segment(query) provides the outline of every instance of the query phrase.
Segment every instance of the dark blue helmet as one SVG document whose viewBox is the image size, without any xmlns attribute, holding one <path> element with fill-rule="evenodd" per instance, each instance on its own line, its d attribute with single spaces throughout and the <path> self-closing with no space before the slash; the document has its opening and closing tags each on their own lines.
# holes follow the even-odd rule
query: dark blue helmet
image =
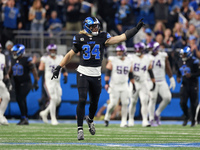
<svg viewBox="0 0 200 150">
<path fill-rule="evenodd" d="M 139 56 L 143 54 L 146 48 L 146 45 L 142 42 L 138 43 L 134 45 L 136 55 Z"/>
<path fill-rule="evenodd" d="M 13 54 L 13 58 L 16 59 L 23 55 L 25 52 L 25 46 L 22 44 L 17 44 L 13 46 L 11 50 Z"/>
<path fill-rule="evenodd" d="M 185 61 L 189 58 L 192 57 L 192 54 L 190 46 L 185 46 L 184 48 L 180 50 L 180 57 L 181 57 L 183 61 Z"/>
<path fill-rule="evenodd" d="M 84 20 L 83 24 L 83 28 L 88 34 L 92 34 L 93 36 L 97 36 L 99 33 L 100 27 L 100 23 L 98 19 L 94 17 L 88 17 Z M 94 28 L 97 27 L 98 29 L 99 30 L 94 32 L 91 30 Z M 92 29 L 90 29 L 91 25 L 92 27 Z"/>
</svg>

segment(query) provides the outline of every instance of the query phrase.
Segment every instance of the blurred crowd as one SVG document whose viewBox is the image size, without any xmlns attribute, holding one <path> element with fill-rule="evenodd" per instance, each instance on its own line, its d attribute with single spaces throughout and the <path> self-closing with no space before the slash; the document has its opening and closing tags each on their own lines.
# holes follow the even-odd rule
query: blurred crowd
<svg viewBox="0 0 200 150">
<path fill-rule="evenodd" d="M 21 0 L 1 0 L 0 13 L 0 33 L 1 37 L 0 38 L 3 48 L 8 40 L 14 41 L 15 34 L 12 32 L 15 30 L 28 30 L 34 32 L 39 32 L 48 31 L 51 38 L 53 32 L 54 33 L 64 31 L 80 31 L 82 28 L 82 21 L 88 16 L 95 16 L 102 22 L 106 22 L 106 31 L 113 35 L 118 35 L 135 26 L 140 19 L 143 18 L 146 25 L 134 38 L 127 41 L 126 44 L 127 47 L 133 47 L 133 44 L 140 42 L 147 44 L 153 41 L 157 41 L 165 51 L 170 52 L 169 58 L 172 69 L 176 55 L 175 51 L 185 46 L 189 45 L 195 56 L 199 57 L 200 55 L 198 52 L 200 44 L 199 42 L 200 24 L 200 2 L 197 0 L 100 0 L 96 1 L 92 0 Z M 31 45 L 33 46 L 38 43 L 32 43 Z"/>
</svg>

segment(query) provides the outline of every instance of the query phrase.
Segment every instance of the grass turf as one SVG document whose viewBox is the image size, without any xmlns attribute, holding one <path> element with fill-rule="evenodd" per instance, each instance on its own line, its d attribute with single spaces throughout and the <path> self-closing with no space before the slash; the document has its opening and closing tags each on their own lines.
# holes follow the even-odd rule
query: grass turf
<svg viewBox="0 0 200 150">
<path fill-rule="evenodd" d="M 96 133 L 94 136 L 89 133 L 88 127 L 84 121 L 84 134 L 85 140 L 81 141 L 77 141 L 77 129 L 76 124 L 60 124 L 57 126 L 53 126 L 49 124 L 31 124 L 28 126 L 18 126 L 15 124 L 11 124 L 8 126 L 0 126 L 0 149 L 45 149 L 65 149 L 74 150 L 78 149 L 85 150 L 99 150 L 106 149 L 110 150 L 123 149 L 135 149 L 139 150 L 148 149 L 148 150 L 157 149 L 155 150 L 162 149 L 167 150 L 169 149 L 174 150 L 178 149 L 191 150 L 198 149 L 198 147 L 166 147 L 161 144 L 170 143 L 180 144 L 189 143 L 200 143 L 200 125 L 192 128 L 189 126 L 183 127 L 180 125 L 163 125 L 156 127 L 145 128 L 140 125 L 136 125 L 133 127 L 125 128 L 121 128 L 116 124 L 110 124 L 109 127 L 106 127 L 102 124 L 96 124 Z M 159 144 L 155 147 L 141 146 L 133 146 L 134 144 L 136 145 L 139 143 L 144 144 L 152 143 Z M 98 144 L 91 145 L 94 143 L 100 143 Z M 91 143 L 90 146 L 86 144 Z M 104 145 L 100 145 L 103 143 Z M 104 144 L 106 143 L 109 145 Z"/>
</svg>

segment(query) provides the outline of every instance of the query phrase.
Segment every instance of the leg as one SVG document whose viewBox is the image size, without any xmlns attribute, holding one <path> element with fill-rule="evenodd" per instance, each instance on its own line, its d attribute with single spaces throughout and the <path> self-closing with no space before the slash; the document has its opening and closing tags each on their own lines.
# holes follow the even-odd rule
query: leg
<svg viewBox="0 0 200 150">
<path fill-rule="evenodd" d="M 108 104 L 105 116 L 104 120 L 106 121 L 110 121 L 110 117 L 113 111 L 119 100 L 119 92 L 117 91 L 113 91 L 115 90 L 109 89 L 111 90 L 109 95 L 110 103 Z"/>
<path fill-rule="evenodd" d="M 149 119 L 151 123 L 152 126 L 156 126 L 156 124 L 154 122 L 154 115 L 156 102 L 158 93 L 159 86 L 157 84 L 154 90 L 155 91 L 150 91 L 149 103 L 148 107 L 149 115 Z M 152 82 L 148 82 L 150 87 L 152 87 Z"/>
<path fill-rule="evenodd" d="M 190 89 L 190 95 L 189 93 L 190 97 L 189 95 L 190 99 L 190 104 L 191 110 L 190 108 L 191 112 L 191 127 L 194 127 L 195 125 L 195 116 L 196 110 L 198 103 L 198 87 L 196 86 L 191 86 Z"/>
<path fill-rule="evenodd" d="M 187 87 L 183 86 L 182 86 L 180 90 L 180 105 L 183 112 L 184 117 L 184 121 L 182 125 L 185 126 L 186 126 L 189 118 L 188 112 L 188 108 L 187 104 L 189 96 L 188 94 Z"/>
<path fill-rule="evenodd" d="M 16 99 L 18 103 L 21 113 L 21 121 L 17 124 L 20 125 L 24 125 L 24 124 L 26 125 L 30 124 L 28 123 L 27 112 L 27 108 L 26 97 L 28 94 L 31 88 L 31 83 L 23 83 L 22 85 L 18 85 L 15 87 L 16 93 Z"/>
<path fill-rule="evenodd" d="M 127 120 L 128 106 L 129 101 L 128 100 L 128 89 L 125 89 L 125 90 L 121 92 L 121 99 L 120 97 L 122 106 L 121 111 L 121 122 L 120 127 L 127 127 Z"/>
<path fill-rule="evenodd" d="M 0 83 L 0 89 L 1 97 L 0 95 L 2 102 L 1 100 L 0 107 L 0 124 L 4 125 L 8 125 L 8 122 L 4 115 L 5 111 L 10 100 L 10 95 L 5 85 L 1 80 Z"/>
</svg>

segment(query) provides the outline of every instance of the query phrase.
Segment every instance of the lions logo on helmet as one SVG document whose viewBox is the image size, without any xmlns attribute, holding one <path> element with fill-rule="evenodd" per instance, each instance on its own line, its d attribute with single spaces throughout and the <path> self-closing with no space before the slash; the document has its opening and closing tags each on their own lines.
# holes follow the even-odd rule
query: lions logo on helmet
<svg viewBox="0 0 200 150">
<path fill-rule="evenodd" d="M 56 56 L 57 52 L 57 46 L 55 44 L 51 44 L 47 46 L 46 50 L 49 55 L 53 57 Z"/>
<path fill-rule="evenodd" d="M 88 17 L 84 20 L 83 25 L 83 29 L 89 34 L 94 35 L 92 36 L 97 36 L 99 34 L 100 28 L 100 23 L 98 19 L 94 17 Z"/>
<path fill-rule="evenodd" d="M 17 44 L 13 46 L 11 50 L 13 55 L 13 58 L 16 59 L 23 55 L 25 52 L 25 46 L 22 44 Z"/>
<path fill-rule="evenodd" d="M 180 50 L 180 56 L 182 59 L 182 61 L 186 61 L 188 58 L 192 57 L 192 55 L 191 48 L 188 46 L 184 47 L 184 48 Z"/>
</svg>

